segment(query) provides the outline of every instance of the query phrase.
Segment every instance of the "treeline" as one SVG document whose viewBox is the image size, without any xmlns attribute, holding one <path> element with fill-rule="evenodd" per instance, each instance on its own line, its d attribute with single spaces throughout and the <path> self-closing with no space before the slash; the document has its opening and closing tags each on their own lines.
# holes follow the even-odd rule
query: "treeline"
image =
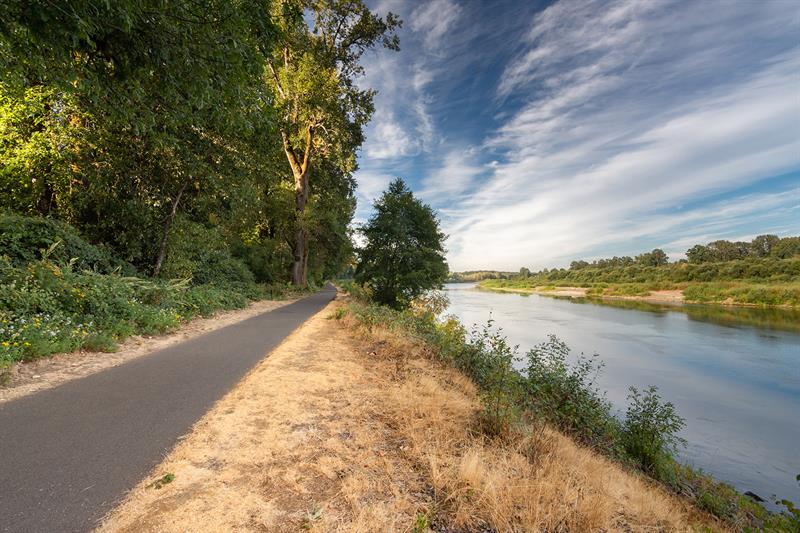
<svg viewBox="0 0 800 533">
<path fill-rule="evenodd" d="M 540 284 L 545 285 L 557 282 L 568 282 L 580 285 L 595 283 L 643 283 L 656 281 L 677 283 L 684 282 L 734 281 L 746 279 L 768 281 L 796 281 L 800 276 L 800 258 L 782 259 L 764 258 L 712 263 L 695 264 L 686 262 L 670 263 L 659 267 L 636 264 L 620 267 L 591 267 L 575 269 L 547 269 L 525 276 L 517 276 L 513 281 L 524 281 L 530 285 Z"/>
<path fill-rule="evenodd" d="M 465 271 L 463 272 L 452 272 L 448 274 L 447 283 L 456 283 L 473 282 L 491 279 L 509 279 L 515 276 L 516 272 L 488 271 Z"/>
<path fill-rule="evenodd" d="M 705 245 L 696 245 L 689 249 L 686 253 L 689 262 L 697 264 L 701 263 L 722 262 L 756 258 L 766 258 L 787 259 L 800 255 L 800 237 L 792 237 L 780 238 L 775 235 L 761 235 L 748 242 L 733 242 L 725 240 L 718 240 Z"/>
<path fill-rule="evenodd" d="M 538 272 L 531 272 L 524 266 L 514 280 L 531 286 L 567 282 L 585 286 L 594 283 L 703 282 L 747 279 L 778 282 L 795 281 L 800 277 L 800 237 L 788 237 L 782 238 L 772 235 L 765 235 L 754 238 L 750 243 L 741 242 L 715 241 L 706 245 L 695 245 L 687 251 L 687 258 L 671 263 L 663 250 L 657 249 L 633 257 L 627 256 L 587 261 L 573 261 L 568 269 L 544 269 Z"/>
<path fill-rule="evenodd" d="M 353 261 L 349 226 L 355 209 L 356 156 L 373 109 L 373 91 L 357 84 L 362 53 L 373 47 L 398 48 L 396 16 L 377 17 L 359 1 L 313 0 L 83 0 L 79 1 L 7 0 L 0 13 L 0 382 L 13 362 L 76 349 L 113 350 L 117 342 L 134 333 L 160 333 L 191 317 L 246 305 L 249 300 L 280 297 L 335 276 Z"/>
<path fill-rule="evenodd" d="M 789 237 L 781 238 L 775 235 L 761 235 L 749 242 L 720 240 L 714 241 L 705 245 L 698 244 L 687 250 L 685 262 L 696 264 L 732 261 L 757 258 L 768 258 L 785 259 L 800 255 L 800 237 Z M 635 265 L 652 266 L 661 266 L 669 263 L 668 255 L 661 249 L 657 248 L 651 251 L 643 253 L 633 257 L 627 256 L 597 259 L 591 262 L 583 260 L 571 261 L 570 266 L 571 271 L 587 268 L 617 268 Z"/>
<path fill-rule="evenodd" d="M 363 128 L 373 112 L 373 91 L 357 86 L 362 53 L 376 46 L 398 49 L 396 16 L 377 17 L 359 1 L 253 0 L 222 2 L 215 0 L 141 0 L 60 2 L 13 0 L 3 3 L 0 29 L 0 211 L 61 220 L 76 228 L 81 235 L 148 277 L 204 279 L 238 277 L 245 270 L 260 282 L 290 281 L 300 286 L 336 275 L 352 257 L 348 226 L 354 213 L 356 153 L 363 140 Z"/>
</svg>

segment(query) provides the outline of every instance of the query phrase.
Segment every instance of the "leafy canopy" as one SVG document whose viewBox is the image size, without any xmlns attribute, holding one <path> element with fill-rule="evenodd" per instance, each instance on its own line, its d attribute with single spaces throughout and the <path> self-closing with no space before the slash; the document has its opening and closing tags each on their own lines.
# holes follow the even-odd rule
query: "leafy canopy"
<svg viewBox="0 0 800 533">
<path fill-rule="evenodd" d="M 374 205 L 375 213 L 360 230 L 367 243 L 359 252 L 360 258 L 355 277 L 356 281 L 372 289 L 373 297 L 377 302 L 397 309 L 407 307 L 413 299 L 432 289 L 439 288 L 447 277 L 448 270 L 443 243 L 445 236 L 440 230 L 438 221 L 432 209 L 415 198 L 402 179 L 397 178 Z"/>
</svg>

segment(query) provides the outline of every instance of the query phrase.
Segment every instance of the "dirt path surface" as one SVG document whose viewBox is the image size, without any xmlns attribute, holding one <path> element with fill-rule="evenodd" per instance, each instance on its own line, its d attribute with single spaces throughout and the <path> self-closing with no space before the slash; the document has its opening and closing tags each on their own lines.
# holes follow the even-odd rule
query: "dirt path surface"
<svg viewBox="0 0 800 533">
<path fill-rule="evenodd" d="M 42 390 L 54 387 L 62 383 L 83 377 L 146 355 L 190 339 L 283 306 L 292 303 L 294 299 L 281 301 L 258 301 L 243 309 L 216 313 L 210 317 L 193 319 L 168 334 L 157 336 L 132 336 L 118 346 L 118 350 L 112 353 L 83 351 L 61 354 L 15 365 L 11 370 L 8 382 L 0 386 L 0 405 L 4 402 Z"/>
<path fill-rule="evenodd" d="M 480 404 L 475 386 L 454 368 L 437 362 L 410 340 L 378 327 L 366 333 L 334 302 L 299 328 L 200 421 L 194 429 L 106 519 L 98 533 L 227 531 L 246 532 L 437 532 L 441 533 L 551 531 L 693 531 L 694 525 L 710 523 L 684 503 L 606 459 L 550 430 L 503 444 L 487 440 L 475 430 Z"/>
<path fill-rule="evenodd" d="M 87 531 L 156 465 L 175 444 L 212 405 L 227 392 L 259 361 L 297 327 L 327 304 L 336 294 L 331 288 L 293 303 L 117 366 L 56 387 L 0 404 L 0 458 L 0 518 L 0 531 L 41 532 Z"/>
</svg>

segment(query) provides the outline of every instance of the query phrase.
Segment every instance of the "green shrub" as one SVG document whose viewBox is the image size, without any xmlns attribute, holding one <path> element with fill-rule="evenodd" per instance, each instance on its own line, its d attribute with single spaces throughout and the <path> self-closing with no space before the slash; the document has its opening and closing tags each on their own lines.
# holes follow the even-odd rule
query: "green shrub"
<svg viewBox="0 0 800 533">
<path fill-rule="evenodd" d="M 184 218 L 178 218 L 169 240 L 166 259 L 160 277 L 170 279 L 192 279 L 194 284 L 225 283 L 255 283 L 255 277 L 242 260 L 233 257 L 226 241 L 218 227 L 210 228 Z"/>
<path fill-rule="evenodd" d="M 107 333 L 102 332 L 90 334 L 82 341 L 82 348 L 90 351 L 109 352 L 114 352 L 117 348 L 117 344 L 115 338 Z"/>
<path fill-rule="evenodd" d="M 145 279 L 115 274 L 101 274 L 90 271 L 76 272 L 70 264 L 59 265 L 47 259 L 32 261 L 22 266 L 14 266 L 9 259 L 0 257 L 0 367 L 6 368 L 13 362 L 84 348 L 89 350 L 114 351 L 117 342 L 135 333 L 156 334 L 168 331 L 187 319 L 197 315 L 207 316 L 218 310 L 242 308 L 253 299 L 285 297 L 286 289 L 281 286 L 261 286 L 246 282 L 230 282 L 223 284 L 190 285 L 186 280 L 170 281 Z"/>
<path fill-rule="evenodd" d="M 484 327 L 473 331 L 462 355 L 468 356 L 469 366 L 461 364 L 480 386 L 483 409 L 480 415 L 480 427 L 489 436 L 504 436 L 519 422 L 521 413 L 521 398 L 520 375 L 514 368 L 514 363 L 518 360 L 516 347 L 511 347 L 500 330 L 492 330 L 492 321 Z"/>
<path fill-rule="evenodd" d="M 106 249 L 90 244 L 72 227 L 62 222 L 50 219 L 7 214 L 0 214 L 0 254 L 7 256 L 12 265 L 21 266 L 40 259 L 46 251 L 51 250 L 49 258 L 56 263 L 68 263 L 72 260 L 74 268 L 81 270 L 86 269 L 106 273 L 118 270 L 125 274 L 132 275 L 135 271 L 133 266 L 116 258 Z"/>
<path fill-rule="evenodd" d="M 534 416 L 546 420 L 586 444 L 611 450 L 617 437 L 617 424 L 611 413 L 611 404 L 594 384 L 604 365 L 597 354 L 587 357 L 581 354 L 574 363 L 569 363 L 570 348 L 553 334 L 546 341 L 536 346 L 526 354 L 527 363 L 524 384 L 526 409 Z"/>
<path fill-rule="evenodd" d="M 622 443 L 628 456 L 635 460 L 642 469 L 661 480 L 669 474 L 669 464 L 678 448 L 685 445 L 685 441 L 676 435 L 685 426 L 685 422 L 676 412 L 671 402 L 662 403 L 655 386 L 651 386 L 641 393 L 636 387 L 630 387 L 628 398 L 629 403 L 622 429 Z"/>
</svg>

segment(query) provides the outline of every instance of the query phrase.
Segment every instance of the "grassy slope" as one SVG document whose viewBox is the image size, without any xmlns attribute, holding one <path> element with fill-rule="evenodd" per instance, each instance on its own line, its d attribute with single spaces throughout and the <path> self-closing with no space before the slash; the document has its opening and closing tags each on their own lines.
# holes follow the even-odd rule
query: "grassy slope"
<svg viewBox="0 0 800 533">
<path fill-rule="evenodd" d="M 791 502 L 784 502 L 787 510 L 780 514 L 770 513 L 760 505 L 740 494 L 733 488 L 689 467 L 677 463 L 668 455 L 659 460 L 659 468 L 650 474 L 658 478 L 665 488 L 678 494 L 697 508 L 723 520 L 726 528 L 743 531 L 765 530 L 770 531 L 796 531 L 800 525 L 800 511 L 796 510 Z M 474 360 L 469 346 L 465 344 L 461 328 L 451 321 L 443 324 L 432 321 L 431 316 L 414 312 L 399 313 L 387 309 L 356 302 L 349 307 L 357 325 L 369 338 L 376 337 L 378 346 L 400 342 L 403 352 L 417 350 L 448 365 L 455 365 L 467 372 L 477 362 L 480 367 L 492 362 L 488 360 Z M 520 442 L 543 431 L 541 423 L 542 413 L 528 413 L 523 405 L 521 416 L 502 439 L 491 442 L 517 442 L 517 450 L 526 448 Z M 627 468 L 636 469 L 636 458 L 625 452 L 621 454 L 613 441 L 621 437 L 613 432 L 606 436 L 612 439 L 604 446 L 601 442 L 592 446 L 610 456 L 612 462 L 620 461 Z M 480 393 L 483 406 L 481 417 L 485 419 L 494 409 L 493 403 L 498 399 L 502 402 L 513 398 L 513 393 L 484 388 Z M 580 419 L 591 420 L 590 412 L 579 406 L 579 418 L 570 420 L 571 434 L 584 441 L 585 433 L 581 428 Z M 474 433 L 481 432 L 481 424 L 468 429 Z M 514 411 L 512 406 L 506 413 Z"/>
<path fill-rule="evenodd" d="M 367 325 L 337 301 L 297 331 L 210 412 L 107 521 L 101 531 L 324 531 L 461 531 L 644 531 L 685 531 L 694 527 L 724 529 L 723 525 L 648 481 L 547 428 L 536 434 L 517 433 L 502 441 L 483 437 L 478 427 L 481 404 L 478 388 L 459 371 L 432 358 L 430 348 L 382 324 Z M 156 489 L 154 483 L 168 474 L 172 481 Z"/>
</svg>

